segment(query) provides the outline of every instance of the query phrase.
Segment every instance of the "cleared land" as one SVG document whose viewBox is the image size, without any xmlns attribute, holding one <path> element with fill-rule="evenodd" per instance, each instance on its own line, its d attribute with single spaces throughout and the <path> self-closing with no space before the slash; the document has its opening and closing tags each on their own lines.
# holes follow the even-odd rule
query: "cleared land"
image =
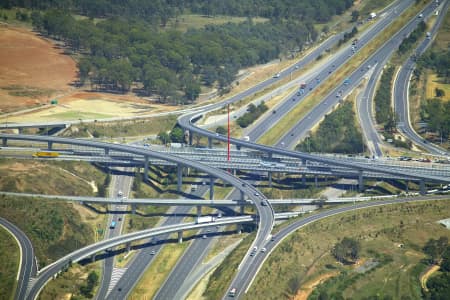
<svg viewBox="0 0 450 300">
<path fill-rule="evenodd" d="M 0 25 L 0 112 L 4 112 L 16 110 L 23 107 L 34 107 L 46 103 L 52 96 L 65 93 L 71 89 L 70 85 L 76 78 L 77 73 L 76 64 L 70 57 L 62 54 L 62 50 L 52 43 L 38 36 L 26 29 Z"/>
</svg>

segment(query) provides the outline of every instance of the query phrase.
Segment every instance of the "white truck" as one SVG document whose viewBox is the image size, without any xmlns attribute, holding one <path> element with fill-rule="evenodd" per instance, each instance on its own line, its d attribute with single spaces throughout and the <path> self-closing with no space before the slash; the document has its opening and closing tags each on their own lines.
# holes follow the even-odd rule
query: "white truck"
<svg viewBox="0 0 450 300">
<path fill-rule="evenodd" d="M 195 222 L 196 224 L 207 223 L 215 222 L 216 221 L 216 217 L 212 216 L 199 216 L 201 217 L 197 217 Z"/>
</svg>

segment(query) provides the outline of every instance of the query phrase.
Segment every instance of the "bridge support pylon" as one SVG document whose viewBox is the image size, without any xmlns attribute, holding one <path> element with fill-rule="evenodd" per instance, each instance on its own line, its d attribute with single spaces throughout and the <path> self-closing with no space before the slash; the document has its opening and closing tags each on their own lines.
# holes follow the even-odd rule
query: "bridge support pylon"
<svg viewBox="0 0 450 300">
<path fill-rule="evenodd" d="M 268 175 L 269 187 L 272 187 L 272 172 L 270 171 L 268 171 Z"/>
<path fill-rule="evenodd" d="M 7 147 L 7 138 L 3 137 L 2 140 L 2 145 L 3 147 Z"/>
<path fill-rule="evenodd" d="M 178 243 L 182 243 L 183 241 L 183 232 L 182 231 L 178 231 Z"/>
<path fill-rule="evenodd" d="M 419 184 L 420 186 L 420 195 L 425 195 L 426 193 L 425 181 L 422 179 Z"/>
<path fill-rule="evenodd" d="M 236 225 L 237 229 L 237 233 L 240 234 L 242 233 L 242 224 L 238 224 Z"/>
<path fill-rule="evenodd" d="M 131 242 L 127 242 L 126 245 L 126 250 L 128 253 L 131 249 Z"/>
<path fill-rule="evenodd" d="M 242 191 L 240 191 L 240 200 L 243 201 L 245 200 L 245 193 Z"/>
<path fill-rule="evenodd" d="M 302 175 L 302 185 L 305 186 L 306 186 L 306 175 L 304 172 Z"/>
<path fill-rule="evenodd" d="M 210 200 L 213 200 L 214 198 L 214 178 L 212 177 L 210 177 L 210 181 L 209 186 L 210 184 L 209 190 L 210 194 L 209 196 Z"/>
<path fill-rule="evenodd" d="M 136 214 L 136 204 L 131 204 L 131 210 L 132 214 Z"/>
<path fill-rule="evenodd" d="M 105 148 L 104 151 L 105 156 L 109 156 L 109 153 L 110 149 L 109 148 Z"/>
<path fill-rule="evenodd" d="M 360 170 L 358 172 L 358 188 L 359 192 L 360 192 L 364 191 L 364 187 L 363 172 L 364 171 Z"/>
<path fill-rule="evenodd" d="M 148 178 L 149 166 L 149 156 L 145 156 L 144 159 L 144 182 L 148 182 Z"/>
<path fill-rule="evenodd" d="M 201 205 L 197 205 L 197 217 L 201 217 L 202 213 L 202 206 Z"/>
<path fill-rule="evenodd" d="M 244 213 L 245 206 L 243 205 L 241 205 L 240 208 L 240 214 L 243 215 Z"/>
<path fill-rule="evenodd" d="M 210 137 L 208 137 L 208 148 L 212 149 L 212 138 Z"/>
<path fill-rule="evenodd" d="M 95 262 L 96 258 L 96 254 L 92 254 L 91 257 L 91 262 Z"/>
<path fill-rule="evenodd" d="M 177 167 L 177 191 L 180 192 L 181 192 L 182 182 L 182 172 L 183 168 L 181 164 L 178 164 Z"/>
<path fill-rule="evenodd" d="M 189 131 L 189 135 L 188 142 L 189 140 L 189 145 L 192 146 L 193 140 L 193 132 L 191 131 Z"/>
<path fill-rule="evenodd" d="M 48 150 L 52 150 L 52 148 L 53 142 L 51 141 L 49 141 L 47 142 L 48 146 Z"/>
<path fill-rule="evenodd" d="M 315 187 L 318 188 L 318 177 L 316 174 L 314 178 L 315 183 Z"/>
</svg>

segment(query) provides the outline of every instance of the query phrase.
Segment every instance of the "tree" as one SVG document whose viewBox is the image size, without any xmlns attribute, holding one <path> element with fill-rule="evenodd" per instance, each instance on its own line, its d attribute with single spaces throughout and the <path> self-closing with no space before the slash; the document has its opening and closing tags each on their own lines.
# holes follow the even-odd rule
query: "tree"
<svg viewBox="0 0 450 300">
<path fill-rule="evenodd" d="M 181 127 L 175 126 L 170 133 L 170 140 L 173 142 L 179 143 L 183 143 L 185 142 L 184 137 L 184 133 Z"/>
<path fill-rule="evenodd" d="M 343 262 L 344 263 L 357 259 L 359 256 L 360 246 L 359 242 L 354 239 L 346 237 L 344 237 L 340 242 L 336 244 L 332 250 L 332 253 L 339 262 Z"/>
<path fill-rule="evenodd" d="M 442 89 L 436 87 L 435 89 L 435 93 L 436 97 L 437 97 L 441 98 L 445 96 L 445 91 Z"/>
<path fill-rule="evenodd" d="M 158 137 L 158 138 L 161 142 L 162 144 L 166 144 L 170 142 L 171 141 L 170 138 L 169 134 L 165 132 L 160 132 L 157 137 Z"/>
<path fill-rule="evenodd" d="M 352 20 L 351 18 L 351 22 L 356 22 L 358 19 L 360 15 L 359 11 L 355 10 L 353 10 L 351 14 Z"/>
<path fill-rule="evenodd" d="M 218 126 L 216 129 L 216 133 L 220 134 L 221 135 L 225 135 L 227 134 L 227 130 L 226 128 L 222 126 Z"/>
</svg>

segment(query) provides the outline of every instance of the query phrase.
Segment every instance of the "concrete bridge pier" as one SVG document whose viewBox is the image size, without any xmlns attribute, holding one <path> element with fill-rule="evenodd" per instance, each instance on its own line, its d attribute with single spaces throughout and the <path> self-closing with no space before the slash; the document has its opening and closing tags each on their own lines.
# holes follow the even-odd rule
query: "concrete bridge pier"
<svg viewBox="0 0 450 300">
<path fill-rule="evenodd" d="M 426 193 L 425 181 L 422 179 L 421 179 L 419 184 L 420 186 L 420 195 L 425 195 Z"/>
<path fill-rule="evenodd" d="M 131 204 L 131 210 L 132 214 L 136 214 L 136 204 Z"/>
<path fill-rule="evenodd" d="M 268 177 L 269 183 L 269 187 L 272 187 L 272 172 L 270 171 L 268 171 Z"/>
<path fill-rule="evenodd" d="M 318 188 L 318 177 L 316 174 L 314 178 L 315 183 L 315 187 Z"/>
<path fill-rule="evenodd" d="M 245 193 L 242 191 L 240 191 L 240 200 L 243 201 L 245 200 Z"/>
<path fill-rule="evenodd" d="M 90 258 L 91 258 L 91 262 L 95 262 L 96 260 L 96 254 L 92 254 Z"/>
<path fill-rule="evenodd" d="M 182 182 L 182 176 L 183 166 L 181 164 L 177 164 L 177 191 L 180 192 L 181 192 Z"/>
<path fill-rule="evenodd" d="M 182 231 L 178 231 L 178 243 L 182 243 L 183 241 L 183 232 Z"/>
<path fill-rule="evenodd" d="M 212 149 L 212 138 L 210 137 L 208 137 L 208 148 Z"/>
<path fill-rule="evenodd" d="M 302 185 L 305 186 L 306 186 L 306 175 L 304 172 L 302 175 Z"/>
<path fill-rule="evenodd" d="M 241 150 L 241 146 L 240 145 L 236 145 L 236 148 L 239 152 Z"/>
<path fill-rule="evenodd" d="M 202 213 L 202 206 L 201 205 L 197 205 L 196 209 L 197 207 L 197 217 L 201 217 Z"/>
<path fill-rule="evenodd" d="M 146 155 L 144 158 L 144 182 L 148 182 L 149 178 L 148 176 L 149 168 L 149 156 Z"/>
<path fill-rule="evenodd" d="M 240 214 L 243 215 L 244 213 L 245 206 L 243 205 L 239 206 L 240 208 Z"/>
<path fill-rule="evenodd" d="M 209 189 L 210 193 L 210 197 L 209 195 L 210 200 L 213 200 L 214 198 L 214 178 L 212 177 L 210 177 L 210 181 L 209 185 L 210 185 Z"/>
<path fill-rule="evenodd" d="M 240 234 L 242 233 L 242 225 L 240 224 L 238 224 L 236 225 L 237 229 L 237 233 Z"/>
<path fill-rule="evenodd" d="M 7 138 L 3 137 L 2 140 L 2 145 L 3 147 L 7 147 Z"/>
<path fill-rule="evenodd" d="M 409 182 L 410 181 L 406 180 L 405 185 L 405 190 L 407 194 L 409 191 Z"/>
<path fill-rule="evenodd" d="M 53 142 L 51 141 L 49 141 L 47 142 L 48 146 L 48 150 L 52 150 L 52 148 Z"/>
<path fill-rule="evenodd" d="M 189 135 L 188 139 L 190 147 L 191 145 L 192 147 L 193 139 L 193 132 L 192 131 L 188 131 Z"/>
<path fill-rule="evenodd" d="M 358 188 L 359 192 L 360 192 L 364 191 L 364 187 L 363 172 L 364 171 L 360 170 L 358 172 Z"/>
<path fill-rule="evenodd" d="M 104 151 L 105 156 L 109 156 L 109 153 L 110 149 L 109 148 L 105 148 Z"/>
<path fill-rule="evenodd" d="M 131 249 L 131 242 L 127 242 L 126 245 L 126 250 L 128 253 Z"/>
</svg>

